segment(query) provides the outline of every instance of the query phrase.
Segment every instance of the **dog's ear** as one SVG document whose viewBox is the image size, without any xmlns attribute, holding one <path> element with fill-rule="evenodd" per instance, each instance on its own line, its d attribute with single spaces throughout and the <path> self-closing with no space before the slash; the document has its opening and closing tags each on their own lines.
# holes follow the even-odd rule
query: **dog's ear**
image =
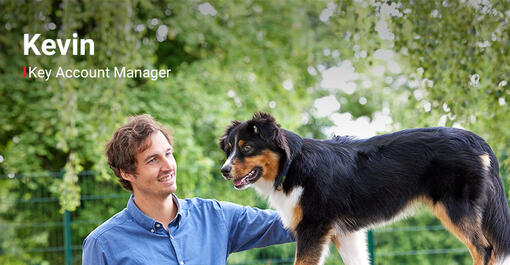
<svg viewBox="0 0 510 265">
<path fill-rule="evenodd" d="M 275 142 L 277 138 L 278 134 L 280 130 L 280 126 L 270 114 L 262 112 L 258 112 L 253 115 L 251 120 L 247 121 L 248 126 L 248 130 L 252 131 L 254 134 L 258 135 L 265 140 L 271 142 Z"/>
<path fill-rule="evenodd" d="M 231 125 L 227 127 L 224 134 L 220 137 L 219 142 L 219 144 L 221 149 L 226 152 L 226 147 L 228 143 L 227 140 L 228 135 L 232 132 L 233 129 L 241 123 L 240 121 L 234 120 L 231 123 Z"/>
<path fill-rule="evenodd" d="M 279 189 L 283 182 L 285 175 L 286 175 L 291 162 L 292 157 L 291 150 L 288 143 L 285 133 L 284 129 L 280 129 L 276 139 L 276 142 L 278 146 L 281 150 L 281 155 L 279 163 L 279 168 L 277 177 L 275 179 L 274 183 L 274 187 L 275 189 Z"/>
<path fill-rule="evenodd" d="M 279 190 L 284 183 L 284 179 L 288 174 L 289 169 L 295 157 L 301 152 L 303 139 L 298 135 L 290 131 L 285 130 L 281 128 L 281 137 L 279 141 L 279 145 L 282 150 L 284 150 L 280 159 L 278 175 L 277 176 L 274 183 L 274 188 Z"/>
</svg>

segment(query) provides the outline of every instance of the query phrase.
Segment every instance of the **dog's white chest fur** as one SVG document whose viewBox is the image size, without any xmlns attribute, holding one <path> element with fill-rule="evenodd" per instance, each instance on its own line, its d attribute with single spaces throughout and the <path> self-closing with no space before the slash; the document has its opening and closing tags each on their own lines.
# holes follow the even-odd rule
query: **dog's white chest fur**
<svg viewBox="0 0 510 265">
<path fill-rule="evenodd" d="M 286 194 L 282 191 L 278 191 L 274 189 L 272 182 L 265 181 L 264 179 L 259 179 L 254 185 L 257 192 L 266 197 L 267 195 L 270 206 L 276 209 L 278 212 L 285 228 L 291 228 L 292 222 L 295 213 L 294 209 L 298 204 L 300 200 L 301 196 L 303 192 L 303 187 L 299 186 L 294 187 L 290 193 Z"/>
</svg>

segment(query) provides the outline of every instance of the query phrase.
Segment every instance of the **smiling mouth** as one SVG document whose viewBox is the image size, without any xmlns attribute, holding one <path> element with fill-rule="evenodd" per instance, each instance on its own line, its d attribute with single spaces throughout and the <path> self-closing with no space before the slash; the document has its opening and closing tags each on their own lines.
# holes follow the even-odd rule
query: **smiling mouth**
<svg viewBox="0 0 510 265">
<path fill-rule="evenodd" d="M 160 182 L 170 182 L 174 180 L 175 178 L 175 171 L 158 178 L 159 183 Z"/>
<path fill-rule="evenodd" d="M 247 185 L 251 184 L 255 182 L 261 177 L 262 173 L 262 169 L 259 167 L 254 167 L 249 173 L 242 177 L 234 179 L 233 182 L 233 184 L 236 189 L 240 189 Z"/>
</svg>

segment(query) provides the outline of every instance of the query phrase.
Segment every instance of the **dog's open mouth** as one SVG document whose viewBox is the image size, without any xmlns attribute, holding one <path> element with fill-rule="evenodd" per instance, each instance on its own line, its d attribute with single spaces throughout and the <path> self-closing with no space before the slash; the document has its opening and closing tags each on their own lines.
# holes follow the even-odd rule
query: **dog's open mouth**
<svg viewBox="0 0 510 265">
<path fill-rule="evenodd" d="M 236 189 L 240 189 L 247 185 L 251 184 L 255 182 L 259 179 L 262 174 L 262 169 L 259 167 L 254 167 L 249 173 L 242 177 L 234 179 L 233 182 L 233 184 Z"/>
</svg>

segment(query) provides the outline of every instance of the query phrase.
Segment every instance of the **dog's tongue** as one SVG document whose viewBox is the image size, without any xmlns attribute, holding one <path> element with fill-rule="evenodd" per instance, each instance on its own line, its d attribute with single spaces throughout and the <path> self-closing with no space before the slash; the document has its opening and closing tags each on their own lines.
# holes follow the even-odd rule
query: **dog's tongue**
<svg viewBox="0 0 510 265">
<path fill-rule="evenodd" d="M 233 184 L 236 186 L 240 186 L 245 184 L 249 184 L 246 181 L 246 177 L 244 177 L 240 179 L 235 179 L 233 180 Z"/>
</svg>

